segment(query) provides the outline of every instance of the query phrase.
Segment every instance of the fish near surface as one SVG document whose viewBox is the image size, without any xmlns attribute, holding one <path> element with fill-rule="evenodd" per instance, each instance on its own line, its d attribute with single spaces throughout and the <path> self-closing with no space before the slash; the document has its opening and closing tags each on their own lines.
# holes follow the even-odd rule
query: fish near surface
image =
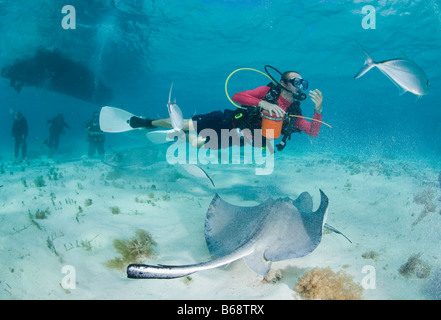
<svg viewBox="0 0 441 320">
<path fill-rule="evenodd" d="M 399 88 L 400 94 L 404 94 L 406 92 L 410 92 L 418 96 L 422 96 L 428 94 L 430 87 L 430 83 L 423 69 L 417 65 L 414 61 L 407 59 L 395 59 L 378 62 L 374 62 L 370 56 L 363 47 L 359 43 L 367 58 L 363 67 L 354 77 L 354 79 L 358 79 L 370 70 L 375 67 L 379 69 L 384 74 Z"/>
<path fill-rule="evenodd" d="M 199 264 L 173 266 L 167 265 L 156 265 L 132 264 L 127 267 L 127 274 L 129 278 L 146 279 L 169 279 L 183 277 L 196 272 L 226 265 L 232 262 L 243 258 L 248 267 L 260 275 L 265 275 L 270 271 L 272 261 L 279 261 L 303 257 L 313 251 L 320 243 L 327 216 L 328 200 L 327 196 L 320 190 L 321 202 L 317 211 L 312 212 L 312 199 L 309 193 L 304 192 L 295 200 L 288 198 L 270 199 L 260 205 L 252 207 L 244 207 L 232 205 L 223 200 L 216 193 L 208 209 L 205 225 L 205 236 L 208 248 L 211 254 L 219 258 Z"/>
</svg>

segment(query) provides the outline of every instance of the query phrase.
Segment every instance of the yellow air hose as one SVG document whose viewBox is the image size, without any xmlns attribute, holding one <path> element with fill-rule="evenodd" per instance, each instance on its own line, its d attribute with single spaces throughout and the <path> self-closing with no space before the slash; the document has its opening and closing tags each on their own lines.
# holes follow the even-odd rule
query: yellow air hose
<svg viewBox="0 0 441 320">
<path fill-rule="evenodd" d="M 228 83 L 231 77 L 237 72 L 246 70 L 256 72 L 261 74 L 268 78 L 274 83 L 274 81 L 266 74 L 258 70 L 251 68 L 239 68 L 231 73 L 227 78 L 225 84 L 225 92 L 228 99 L 233 105 L 239 108 L 243 108 L 242 107 L 234 102 L 230 97 L 228 91 Z M 302 116 L 294 115 L 289 115 L 292 117 L 302 118 L 307 119 L 313 121 L 319 122 L 331 128 L 332 128 L 332 126 L 320 120 Z"/>
</svg>

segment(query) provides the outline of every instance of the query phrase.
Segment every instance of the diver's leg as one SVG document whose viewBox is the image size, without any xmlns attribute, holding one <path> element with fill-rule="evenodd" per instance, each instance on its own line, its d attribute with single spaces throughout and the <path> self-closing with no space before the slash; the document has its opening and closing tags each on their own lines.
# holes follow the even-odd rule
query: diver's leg
<svg viewBox="0 0 441 320">
<path fill-rule="evenodd" d="M 191 130 L 190 129 L 190 123 L 191 119 L 184 119 L 183 127 L 182 130 L 187 131 Z"/>
<path fill-rule="evenodd" d="M 105 136 L 101 137 L 97 145 L 98 154 L 101 156 L 103 156 L 105 152 L 104 145 L 105 141 L 105 137 L 103 137 Z"/>
<path fill-rule="evenodd" d="M 89 141 L 88 153 L 88 157 L 93 157 L 93 156 L 95 153 L 95 147 L 93 142 L 91 141 Z"/>
<path fill-rule="evenodd" d="M 143 128 L 152 129 L 156 127 L 160 127 L 168 129 L 172 129 L 173 128 L 170 121 L 170 118 L 165 118 L 154 120 L 142 118 L 134 116 L 130 119 L 130 123 L 129 123 L 132 128 Z M 189 130 L 189 121 L 188 119 L 184 119 L 184 125 L 182 129 L 182 130 L 187 131 Z"/>
<path fill-rule="evenodd" d="M 155 120 L 134 116 L 130 118 L 129 123 L 132 128 L 143 128 L 152 129 L 158 127 L 168 128 L 168 129 L 172 128 L 171 124 L 170 123 L 170 119 L 168 118 L 161 119 Z"/>
<path fill-rule="evenodd" d="M 16 160 L 18 158 L 20 145 L 21 143 L 19 138 L 17 136 L 15 139 L 15 143 L 14 154 Z"/>
<path fill-rule="evenodd" d="M 26 159 L 27 155 L 27 144 L 26 139 L 23 139 L 22 144 L 22 158 L 25 159 Z"/>
<path fill-rule="evenodd" d="M 53 149 L 55 144 L 55 134 L 51 131 L 50 130 L 48 142 L 47 146 L 51 149 Z"/>
<path fill-rule="evenodd" d="M 160 119 L 154 120 L 152 121 L 152 125 L 157 126 L 155 127 L 160 127 L 164 128 L 171 129 L 172 127 L 170 120 L 170 118 L 162 118 L 164 119 Z"/>
<path fill-rule="evenodd" d="M 53 147 L 54 149 L 58 150 L 59 145 L 59 141 L 60 137 L 59 134 L 58 134 L 54 136 Z"/>
<path fill-rule="evenodd" d="M 129 123 L 132 128 L 145 128 L 152 129 L 156 127 L 152 124 L 153 120 L 139 117 L 134 116 L 130 118 Z"/>
<path fill-rule="evenodd" d="M 188 122 L 188 132 L 189 130 L 188 137 L 188 141 L 192 147 L 196 148 L 200 148 L 205 144 L 206 140 L 206 138 L 204 138 L 198 135 L 195 129 L 193 121 L 190 119 Z"/>
<path fill-rule="evenodd" d="M 162 119 L 154 120 L 152 121 L 152 125 L 159 127 L 168 128 L 166 129 L 171 129 L 173 128 L 170 121 L 170 118 L 164 118 Z M 183 122 L 183 126 L 182 130 L 185 131 L 189 131 L 189 123 L 190 119 L 184 119 Z"/>
</svg>

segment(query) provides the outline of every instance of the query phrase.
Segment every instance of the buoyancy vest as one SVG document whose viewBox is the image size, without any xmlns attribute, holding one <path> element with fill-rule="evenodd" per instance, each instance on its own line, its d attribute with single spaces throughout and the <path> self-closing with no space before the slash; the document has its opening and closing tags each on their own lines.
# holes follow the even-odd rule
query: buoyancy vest
<svg viewBox="0 0 441 320">
<path fill-rule="evenodd" d="M 242 129 L 250 129 L 251 131 L 262 128 L 261 124 L 262 122 L 261 108 L 254 106 L 246 106 L 242 105 L 242 107 L 235 110 L 232 121 L 236 128 Z M 300 101 L 295 100 L 288 108 L 285 116 L 283 125 L 282 130 L 283 135 L 288 129 L 291 133 L 296 132 L 302 132 L 294 126 L 296 119 L 289 115 L 296 115 L 301 116 L 302 112 L 300 108 Z M 282 88 L 278 86 L 271 82 L 267 86 L 270 88 L 265 97 L 265 101 L 270 103 L 277 104 L 277 101 L 281 93 Z"/>
</svg>

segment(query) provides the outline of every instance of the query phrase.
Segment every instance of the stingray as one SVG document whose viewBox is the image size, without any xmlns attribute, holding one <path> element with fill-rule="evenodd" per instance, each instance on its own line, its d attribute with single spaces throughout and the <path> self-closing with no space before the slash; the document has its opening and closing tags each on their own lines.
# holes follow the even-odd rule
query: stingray
<svg viewBox="0 0 441 320">
<path fill-rule="evenodd" d="M 181 266 L 132 264 L 127 267 L 127 274 L 129 278 L 159 279 L 167 279 L 183 277 L 195 272 L 226 265 L 232 262 L 243 258 L 247 266 L 259 275 L 266 275 L 269 271 L 273 262 L 303 257 L 312 252 L 321 242 L 323 228 L 326 222 L 328 203 L 328 197 L 320 190 L 321 202 L 317 211 L 313 212 L 313 202 L 309 193 L 304 192 L 295 200 L 288 198 L 270 199 L 259 205 L 252 207 L 235 206 L 225 201 L 216 193 L 208 209 L 205 224 L 205 236 L 208 248 L 211 254 L 218 258 L 207 262 L 197 264 Z"/>
</svg>

